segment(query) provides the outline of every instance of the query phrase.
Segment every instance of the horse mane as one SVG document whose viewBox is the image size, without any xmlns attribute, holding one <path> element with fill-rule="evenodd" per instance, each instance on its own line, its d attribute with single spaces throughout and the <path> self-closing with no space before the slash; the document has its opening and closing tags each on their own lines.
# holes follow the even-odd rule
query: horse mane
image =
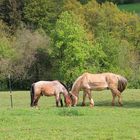
<svg viewBox="0 0 140 140">
<path fill-rule="evenodd" d="M 67 85 L 60 81 L 59 81 L 65 88 L 67 91 L 68 93 L 68 89 Z"/>
<path fill-rule="evenodd" d="M 118 90 L 121 92 L 123 92 L 127 85 L 127 79 L 121 76 L 117 77 L 119 78 L 118 81 Z"/>
</svg>

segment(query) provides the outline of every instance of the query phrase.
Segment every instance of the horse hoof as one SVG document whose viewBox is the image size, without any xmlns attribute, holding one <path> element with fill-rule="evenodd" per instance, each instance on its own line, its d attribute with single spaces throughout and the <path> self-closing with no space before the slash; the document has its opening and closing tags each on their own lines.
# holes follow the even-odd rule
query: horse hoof
<svg viewBox="0 0 140 140">
<path fill-rule="evenodd" d="M 83 108 L 85 105 L 85 103 L 82 103 Z"/>
<path fill-rule="evenodd" d="M 112 106 L 115 106 L 114 102 L 113 104 L 112 102 Z"/>
<path fill-rule="evenodd" d="M 93 108 L 95 106 L 92 104 L 90 104 L 90 107 Z"/>
<path fill-rule="evenodd" d="M 119 106 L 122 107 L 124 105 L 120 102 L 119 101 Z"/>
<path fill-rule="evenodd" d="M 121 108 L 123 105 L 123 104 L 119 104 Z"/>
<path fill-rule="evenodd" d="M 35 109 L 39 110 L 39 107 L 36 106 Z"/>
</svg>

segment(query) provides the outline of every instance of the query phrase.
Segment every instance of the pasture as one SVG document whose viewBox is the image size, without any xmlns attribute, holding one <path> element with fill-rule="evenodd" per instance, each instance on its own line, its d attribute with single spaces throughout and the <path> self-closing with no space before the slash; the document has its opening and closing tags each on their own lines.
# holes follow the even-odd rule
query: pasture
<svg viewBox="0 0 140 140">
<path fill-rule="evenodd" d="M 110 91 L 103 91 L 95 92 L 91 95 L 94 97 L 95 105 L 94 109 L 89 107 L 89 99 L 86 100 L 87 106 L 83 107 L 80 106 L 82 99 L 82 93 L 80 93 L 80 98 L 78 106 L 69 108 L 64 107 L 55 108 L 55 101 L 54 97 L 42 97 L 39 101 L 40 110 L 37 110 L 29 107 L 30 101 L 30 96 L 29 91 L 19 91 L 13 92 L 13 99 L 14 107 L 12 110 L 10 107 L 10 99 L 9 92 L 0 92 L 0 139 L 3 140 L 45 140 L 43 139 L 50 140 L 94 140 L 120 140 L 118 139 L 125 140 L 140 140 L 140 90 L 132 89 L 128 89 L 123 92 L 123 101 L 124 105 L 123 107 L 119 107 L 116 99 L 116 106 L 112 107 L 111 104 L 112 97 Z"/>
<path fill-rule="evenodd" d="M 135 12 L 139 14 L 140 14 L 140 3 L 136 3 L 132 4 L 124 4 L 117 6 L 122 10 L 124 10 L 130 12 Z"/>
</svg>

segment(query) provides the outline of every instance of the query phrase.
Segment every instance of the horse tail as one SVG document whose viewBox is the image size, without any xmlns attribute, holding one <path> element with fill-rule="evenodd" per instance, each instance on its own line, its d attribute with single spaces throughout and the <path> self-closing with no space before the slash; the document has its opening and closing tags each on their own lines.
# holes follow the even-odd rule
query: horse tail
<svg viewBox="0 0 140 140">
<path fill-rule="evenodd" d="M 119 76 L 118 79 L 118 90 L 121 92 L 123 92 L 125 89 L 127 85 L 127 79 L 121 76 Z"/>
<path fill-rule="evenodd" d="M 30 94 L 31 96 L 31 102 L 30 106 L 33 107 L 34 105 L 34 84 L 35 86 L 34 82 L 31 86 Z"/>
</svg>

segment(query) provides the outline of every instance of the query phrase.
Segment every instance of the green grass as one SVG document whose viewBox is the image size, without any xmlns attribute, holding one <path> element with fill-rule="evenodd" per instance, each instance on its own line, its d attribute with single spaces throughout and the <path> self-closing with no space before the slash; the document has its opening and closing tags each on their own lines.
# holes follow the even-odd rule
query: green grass
<svg viewBox="0 0 140 140">
<path fill-rule="evenodd" d="M 0 140 L 97 140 L 140 140 L 140 90 L 130 90 L 126 90 L 123 94 L 123 101 L 124 105 L 123 107 L 119 107 L 116 99 L 116 106 L 114 107 L 111 106 L 111 101 L 112 97 L 111 96 L 110 91 L 106 91 L 94 92 L 93 96 L 95 103 L 95 107 L 90 109 L 89 105 L 89 101 L 87 99 L 87 107 L 81 107 L 80 105 L 82 100 L 80 98 L 78 107 L 65 108 L 67 107 L 60 108 L 62 107 L 56 108 L 55 103 L 54 97 L 42 97 L 39 102 L 40 108 L 39 110 L 33 109 L 29 107 L 30 101 L 30 96 L 28 91 L 23 91 L 13 92 L 13 99 L 14 107 L 12 110 L 10 107 L 10 97 L 8 92 L 1 92 L 0 95 Z"/>
<path fill-rule="evenodd" d="M 136 3 L 134 4 L 127 4 L 119 5 L 119 7 L 121 10 L 125 10 L 129 12 L 135 12 L 139 14 L 140 14 L 140 3 Z"/>
</svg>

